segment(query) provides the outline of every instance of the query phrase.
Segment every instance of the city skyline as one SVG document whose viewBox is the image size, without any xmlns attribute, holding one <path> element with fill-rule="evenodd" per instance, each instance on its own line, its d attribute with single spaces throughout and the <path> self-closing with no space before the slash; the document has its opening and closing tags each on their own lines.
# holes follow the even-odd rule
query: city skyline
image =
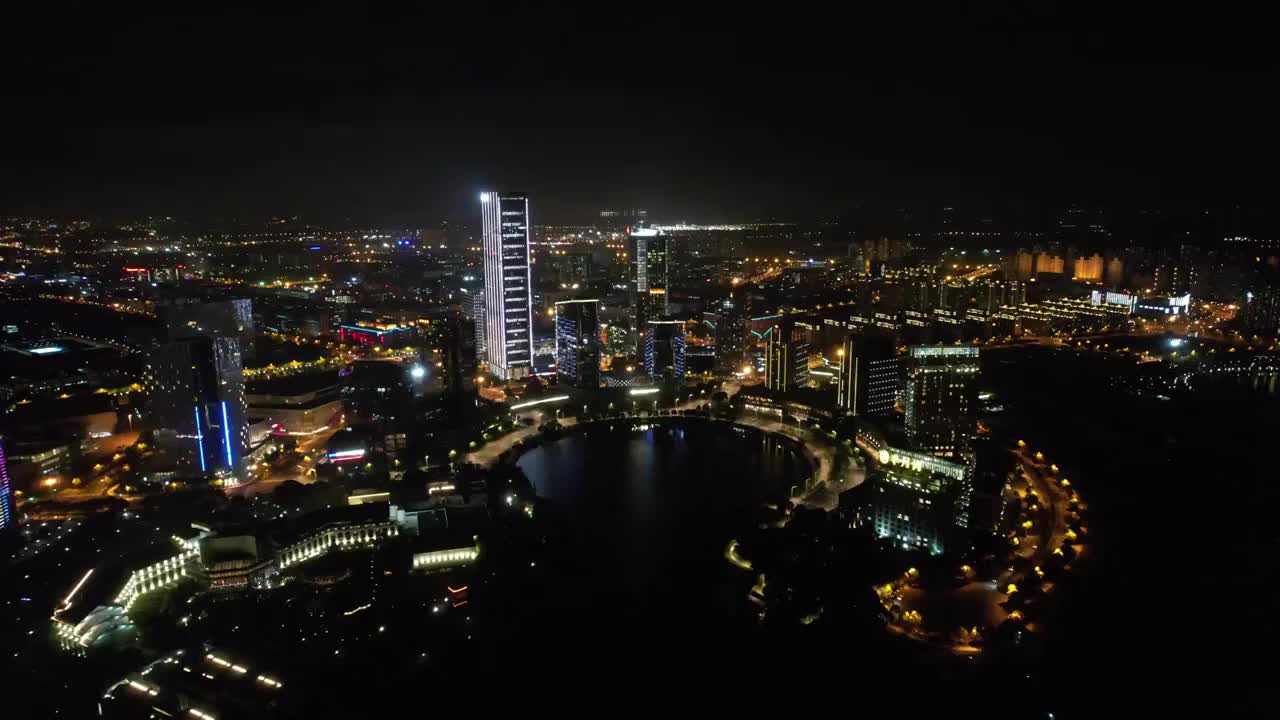
<svg viewBox="0 0 1280 720">
<path fill-rule="evenodd" d="M 1055 4 L 816 9 L 686 8 L 463 8 L 130 15 L 124 8 L 16 9 L 0 31 L 6 105 L 0 115 L 0 438 L 0 674 L 21 690 L 5 700 L 33 717 L 219 720 L 547 711 L 609 710 L 639 693 L 703 704 L 721 715 L 805 709 L 1037 718 L 1262 714 L 1275 703 L 1270 667 L 1254 660 L 1273 626 L 1277 489 L 1266 451 L 1280 433 L 1280 137 L 1270 127 L 1271 25 L 1234 16 L 1221 33 L 1201 7 L 1191 16 Z"/>
</svg>

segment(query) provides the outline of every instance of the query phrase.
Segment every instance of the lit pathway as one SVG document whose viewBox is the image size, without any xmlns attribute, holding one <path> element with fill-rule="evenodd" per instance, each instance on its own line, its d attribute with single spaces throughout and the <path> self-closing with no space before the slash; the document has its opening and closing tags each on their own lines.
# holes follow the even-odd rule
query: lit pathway
<svg viewBox="0 0 1280 720">
<path fill-rule="evenodd" d="M 784 436 L 796 441 L 815 470 L 807 489 L 791 500 L 794 505 L 830 511 L 837 507 L 839 494 L 861 484 L 865 478 L 865 468 L 852 463 L 836 479 L 833 475 L 836 462 L 835 447 L 826 443 L 814 443 L 807 441 L 807 432 L 774 419 L 745 414 L 731 421 L 722 421 Z M 492 465 L 503 454 L 519 442 L 538 434 L 538 426 L 548 420 L 544 411 L 533 411 L 526 415 L 535 419 L 535 424 L 508 433 L 463 456 L 466 462 L 484 466 Z M 698 398 L 676 405 L 675 410 L 690 410 L 706 402 L 707 398 Z M 646 415 L 636 418 L 658 421 L 679 419 L 679 417 Z M 560 422 L 565 428 L 577 424 L 576 418 L 561 418 Z M 737 386 L 726 386 L 736 392 Z"/>
</svg>

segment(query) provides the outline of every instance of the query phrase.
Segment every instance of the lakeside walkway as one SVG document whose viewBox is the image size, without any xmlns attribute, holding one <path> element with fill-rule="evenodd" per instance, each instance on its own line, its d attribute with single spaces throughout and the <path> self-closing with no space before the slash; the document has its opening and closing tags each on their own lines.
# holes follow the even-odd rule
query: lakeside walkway
<svg viewBox="0 0 1280 720">
<path fill-rule="evenodd" d="M 762 432 L 780 435 L 795 441 L 814 470 L 812 478 L 802 492 L 790 500 L 794 506 L 830 511 L 836 508 L 840 494 L 861 484 L 865 479 L 865 468 L 851 462 L 838 477 L 834 477 L 836 465 L 836 447 L 827 443 L 812 443 L 806 437 L 807 431 L 785 424 L 778 420 L 747 413 L 733 419 L 693 416 L 701 419 L 752 428 Z M 536 435 L 539 431 L 536 424 L 508 433 L 463 456 L 466 462 L 487 466 L 496 462 L 500 456 L 520 442 Z M 642 415 L 623 414 L 618 420 L 641 420 L 660 422 L 685 420 L 685 415 L 654 415 L 647 413 Z M 563 427 L 568 428 L 579 424 L 575 418 L 564 418 L 559 421 Z M 679 407 L 675 409 L 692 409 L 693 403 L 686 403 L 687 407 Z M 609 422 L 609 420 L 599 420 L 594 422 Z"/>
</svg>

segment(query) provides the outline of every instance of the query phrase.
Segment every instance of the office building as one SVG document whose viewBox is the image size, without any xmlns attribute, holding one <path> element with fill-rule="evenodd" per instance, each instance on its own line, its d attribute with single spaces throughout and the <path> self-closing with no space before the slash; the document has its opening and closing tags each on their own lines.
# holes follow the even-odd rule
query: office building
<svg viewBox="0 0 1280 720">
<path fill-rule="evenodd" d="M 637 336 L 637 356 L 643 357 L 646 340 L 645 332 L 649 321 L 665 317 L 668 313 L 668 293 L 670 237 L 664 233 L 652 228 L 632 228 L 629 232 L 628 256 L 629 260 L 628 273 L 629 292 L 633 315 L 633 327 Z"/>
<path fill-rule="evenodd" d="M 765 334 L 766 343 L 765 384 L 768 389 L 783 391 L 791 390 L 806 386 L 809 378 L 808 367 L 809 345 L 800 329 L 791 320 L 785 320 L 773 325 Z"/>
<path fill-rule="evenodd" d="M 1244 328 L 1253 333 L 1267 335 L 1280 335 L 1280 285 L 1260 285 L 1246 294 L 1246 304 L 1240 312 Z"/>
<path fill-rule="evenodd" d="M 16 513 L 13 504 L 12 488 L 8 471 L 3 436 L 0 436 L 0 530 L 10 529 L 16 525 Z"/>
<path fill-rule="evenodd" d="M 927 453 L 968 462 L 972 459 L 978 408 L 979 349 L 975 347 L 934 345 L 912 347 L 908 356 L 905 377 L 905 423 L 907 438 L 914 448 Z"/>
<path fill-rule="evenodd" d="M 146 375 L 146 388 L 158 439 L 170 445 L 177 456 L 180 469 L 191 475 L 221 479 L 227 485 L 237 485 L 243 478 L 243 461 L 248 443 L 248 431 L 245 421 L 245 397 L 239 339 L 227 337 L 201 337 L 173 341 L 158 346 L 151 352 Z"/>
<path fill-rule="evenodd" d="M 254 346 L 254 327 L 251 302 L 248 298 L 230 300 L 208 301 L 187 300 L 167 303 L 157 306 L 157 314 L 164 326 L 167 340 L 178 340 L 199 337 L 231 337 L 239 339 L 241 358 L 252 357 Z"/>
<path fill-rule="evenodd" d="M 504 379 L 516 379 L 528 376 L 532 371 L 533 349 L 531 292 L 529 202 L 524 193 L 483 192 L 481 196 L 485 286 L 486 354 L 490 372 Z"/>
<path fill-rule="evenodd" d="M 901 361 L 897 354 L 892 337 L 881 333 L 867 333 L 862 335 L 848 335 L 842 345 L 840 359 L 840 372 L 837 397 L 838 405 L 844 412 L 860 416 L 882 415 L 891 412 L 894 408 L 901 382 Z"/>
<path fill-rule="evenodd" d="M 475 360 L 482 362 L 487 360 L 486 327 L 486 320 L 484 298 L 484 288 L 463 287 L 460 291 L 463 296 L 462 306 L 464 315 L 472 324 L 475 349 Z"/>
<path fill-rule="evenodd" d="M 472 320 L 457 310 L 452 310 L 444 322 L 443 380 L 445 391 L 452 395 L 465 395 L 471 392 L 475 386 L 474 380 L 477 369 L 476 359 L 477 355 L 475 335 L 476 327 Z"/>
<path fill-rule="evenodd" d="M 1192 245 L 1182 245 L 1176 249 L 1167 249 L 1161 252 L 1156 263 L 1154 277 L 1154 285 L 1157 292 L 1166 293 L 1170 295 L 1180 295 L 1189 293 L 1196 284 L 1199 259 L 1199 249 Z"/>
<path fill-rule="evenodd" d="M 592 389 L 600 387 L 600 340 L 599 301 L 595 299 L 580 299 L 559 302 L 555 304 L 557 372 L 562 382 L 579 388 Z"/>
<path fill-rule="evenodd" d="M 652 380 L 668 377 L 682 383 L 685 376 L 685 343 L 684 324 L 680 320 L 649 320 L 645 334 L 645 348 L 643 353 L 644 363 L 647 373 Z"/>
<path fill-rule="evenodd" d="M 851 525 L 855 527 L 870 525 L 878 537 L 892 540 L 904 549 L 920 549 L 934 554 L 965 549 L 971 541 L 969 534 L 969 498 L 973 472 L 969 466 L 923 453 L 884 446 L 875 457 L 877 461 L 863 488 L 846 499 L 841 499 L 842 511 L 850 510 Z"/>
</svg>

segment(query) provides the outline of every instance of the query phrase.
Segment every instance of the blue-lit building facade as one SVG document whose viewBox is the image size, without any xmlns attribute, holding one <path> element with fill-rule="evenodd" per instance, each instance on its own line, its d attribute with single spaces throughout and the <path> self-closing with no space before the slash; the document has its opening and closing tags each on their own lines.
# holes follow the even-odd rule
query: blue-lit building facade
<svg viewBox="0 0 1280 720">
<path fill-rule="evenodd" d="M 594 299 L 578 299 L 555 303 L 557 373 L 562 383 L 585 389 L 592 389 L 600 387 L 600 342 L 599 301 Z"/>
<path fill-rule="evenodd" d="M 631 228 L 628 233 L 628 288 L 633 314 L 633 329 L 636 335 L 637 356 L 645 357 L 647 345 L 646 331 L 649 322 L 667 316 L 669 308 L 668 288 L 669 276 L 670 236 L 654 228 Z"/>
<path fill-rule="evenodd" d="M 683 383 L 686 371 L 684 322 L 677 320 L 649 320 L 644 338 L 644 350 L 643 354 L 646 371 L 650 378 L 655 380 L 665 377 L 669 377 Z"/>
<path fill-rule="evenodd" d="M 12 489 L 7 466 L 7 459 L 4 446 L 4 438 L 0 435 L 0 531 L 16 526 L 16 513 L 13 503 Z"/>
<path fill-rule="evenodd" d="M 151 352 L 145 381 L 158 441 L 169 446 L 177 458 L 179 469 L 188 475 L 221 479 L 227 485 L 236 485 L 243 479 L 244 459 L 248 442 L 248 431 L 245 419 L 246 408 L 239 341 L 233 337 L 207 337 L 179 340 L 158 346 Z"/>
<path fill-rule="evenodd" d="M 503 379 L 516 379 L 527 377 L 532 371 L 533 354 L 530 249 L 529 203 L 526 194 L 485 192 L 481 196 L 485 289 L 485 336 L 486 358 L 491 373 Z"/>
</svg>

